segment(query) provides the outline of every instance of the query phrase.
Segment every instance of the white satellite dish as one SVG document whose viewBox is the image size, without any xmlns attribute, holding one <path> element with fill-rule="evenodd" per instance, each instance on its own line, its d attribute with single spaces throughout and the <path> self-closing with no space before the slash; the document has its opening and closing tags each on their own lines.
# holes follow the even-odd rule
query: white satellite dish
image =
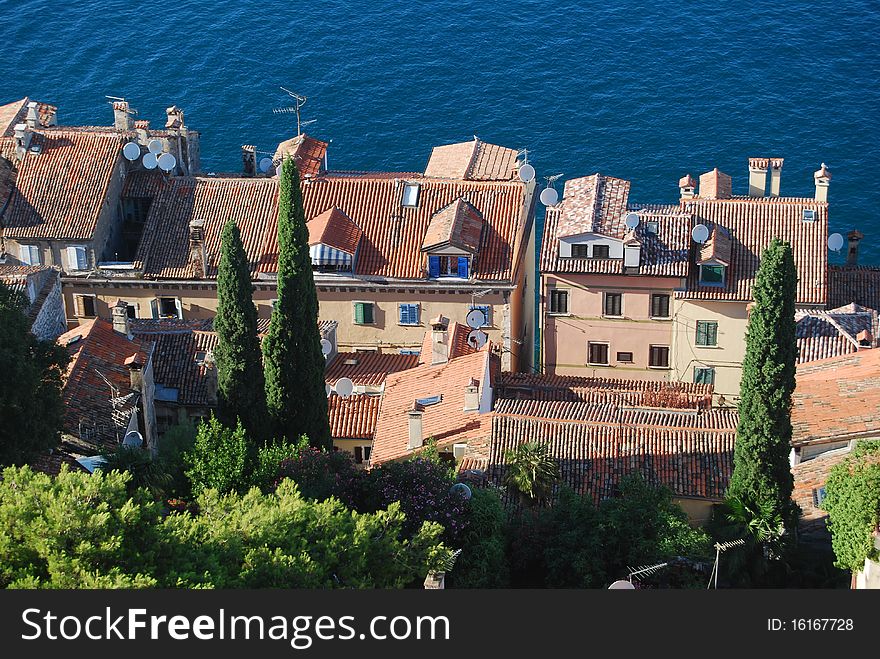
<svg viewBox="0 0 880 659">
<path fill-rule="evenodd" d="M 554 206 L 558 203 L 559 197 L 558 193 L 555 189 L 547 187 L 540 194 L 540 202 L 546 206 Z"/>
<path fill-rule="evenodd" d="M 326 339 L 321 339 L 321 347 L 322 353 L 326 358 L 332 350 L 332 343 Z"/>
<path fill-rule="evenodd" d="M 842 248 L 844 244 L 844 240 L 843 236 L 839 233 L 833 233 L 828 238 L 828 248 L 833 251 L 838 252 Z"/>
<path fill-rule="evenodd" d="M 634 590 L 635 586 L 629 581 L 625 580 L 618 580 L 613 583 L 609 586 L 609 590 L 612 589 L 619 589 Z"/>
<path fill-rule="evenodd" d="M 335 390 L 338 395 L 344 398 L 350 397 L 354 389 L 354 385 L 351 379 L 343 377 L 336 381 Z"/>
<path fill-rule="evenodd" d="M 467 335 L 467 342 L 469 346 L 479 349 L 485 345 L 488 339 L 486 334 L 478 329 L 474 329 Z"/>
<path fill-rule="evenodd" d="M 533 166 L 528 164 L 524 164 L 518 169 L 518 174 L 521 181 L 527 183 L 531 181 L 535 178 L 536 172 Z"/>
<path fill-rule="evenodd" d="M 165 172 L 169 172 L 175 168 L 177 163 L 175 156 L 169 153 L 163 153 L 157 158 L 158 167 Z"/>
<path fill-rule="evenodd" d="M 637 227 L 640 221 L 639 215 L 635 213 L 628 213 L 625 217 L 625 224 L 628 229 L 633 229 Z"/>
<path fill-rule="evenodd" d="M 162 141 L 157 139 L 152 139 L 148 144 L 148 149 L 149 153 L 156 154 L 160 154 L 163 150 L 163 145 Z"/>
<path fill-rule="evenodd" d="M 148 153 L 143 156 L 142 162 L 145 168 L 151 170 L 156 168 L 158 164 L 158 159 L 154 153 Z"/>
<path fill-rule="evenodd" d="M 474 308 L 466 315 L 466 322 L 468 326 L 473 329 L 478 329 L 486 325 L 486 321 L 487 321 L 485 313 L 480 309 Z"/>
<path fill-rule="evenodd" d="M 469 500 L 472 496 L 472 492 L 469 486 L 464 483 L 456 483 L 450 488 L 449 493 L 452 494 L 460 494 L 465 500 Z"/>
<path fill-rule="evenodd" d="M 271 158 L 265 157 L 259 161 L 259 167 L 261 172 L 266 173 L 272 168 L 273 162 Z"/>
<path fill-rule="evenodd" d="M 708 240 L 709 234 L 709 230 L 707 226 L 703 224 L 696 224 L 692 230 L 691 235 L 692 239 L 696 242 L 700 244 L 704 243 Z"/>
<path fill-rule="evenodd" d="M 126 447 L 135 448 L 140 448 L 143 444 L 143 436 L 137 431 L 130 431 L 124 436 L 122 444 Z"/>
<path fill-rule="evenodd" d="M 325 384 L 325 388 L 328 399 L 333 391 L 333 387 L 329 384 Z"/>
<path fill-rule="evenodd" d="M 140 155 L 140 148 L 138 144 L 134 142 L 128 142 L 123 148 L 123 154 L 126 159 L 130 161 L 135 161 Z"/>
</svg>

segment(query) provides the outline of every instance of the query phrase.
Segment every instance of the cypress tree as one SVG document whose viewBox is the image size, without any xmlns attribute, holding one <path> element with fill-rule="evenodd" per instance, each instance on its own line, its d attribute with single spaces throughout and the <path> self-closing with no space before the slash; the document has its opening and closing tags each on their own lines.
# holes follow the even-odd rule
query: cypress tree
<svg viewBox="0 0 880 659">
<path fill-rule="evenodd" d="M 296 440 L 302 435 L 307 436 L 311 445 L 320 448 L 332 449 L 324 376 L 324 357 L 321 350 L 318 326 L 318 304 L 309 251 L 307 230 L 298 170 L 292 159 L 288 157 L 283 164 L 280 178 L 278 234 L 277 300 L 263 345 L 268 410 L 273 423 L 276 439 Z"/>
<path fill-rule="evenodd" d="M 262 358 L 257 329 L 257 312 L 252 300 L 253 287 L 250 274 L 250 266 L 243 246 L 239 229 L 233 220 L 225 224 L 221 237 L 221 254 L 218 270 L 218 307 L 214 325 L 219 338 L 215 353 L 218 387 L 218 417 L 226 427 L 235 428 L 238 418 L 252 440 L 261 441 L 267 439 L 266 407 Z"/>
<path fill-rule="evenodd" d="M 739 403 L 739 422 L 734 454 L 734 469 L 727 495 L 740 509 L 748 509 L 753 519 L 751 527 L 766 529 L 771 536 L 777 534 L 780 522 L 790 529 L 796 521 L 795 509 L 791 499 L 793 481 L 789 461 L 792 432 L 790 416 L 795 380 L 795 361 L 797 352 L 794 317 L 797 276 L 791 246 L 775 238 L 762 255 L 753 290 L 754 304 L 748 322 Z"/>
</svg>

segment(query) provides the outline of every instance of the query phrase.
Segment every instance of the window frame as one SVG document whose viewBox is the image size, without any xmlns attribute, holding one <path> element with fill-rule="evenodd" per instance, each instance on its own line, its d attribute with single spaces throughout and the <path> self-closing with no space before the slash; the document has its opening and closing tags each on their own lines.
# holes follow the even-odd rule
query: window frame
<svg viewBox="0 0 880 659">
<path fill-rule="evenodd" d="M 570 256 L 573 258 L 589 258 L 590 248 L 589 243 L 577 243 L 570 246 L 571 251 Z M 575 253 L 577 247 L 577 251 L 583 251 L 583 253 Z"/>
<path fill-rule="evenodd" d="M 174 296 L 156 296 L 153 300 L 153 317 L 156 319 L 174 319 L 183 320 L 183 307 L 181 298 Z M 176 315 L 162 315 L 162 300 L 174 300 Z"/>
<path fill-rule="evenodd" d="M 74 313 L 76 318 L 93 318 L 97 317 L 97 305 L 96 294 L 78 293 L 74 293 Z M 87 299 L 91 301 L 92 311 L 92 315 L 86 313 L 85 300 Z"/>
<path fill-rule="evenodd" d="M 590 258 L 597 259 L 610 259 L 610 246 L 606 244 L 593 244 L 590 253 Z M 597 255 L 596 252 L 597 248 L 605 251 L 604 256 Z"/>
<path fill-rule="evenodd" d="M 619 363 L 631 364 L 634 363 L 634 353 L 631 351 L 617 351 L 616 354 L 616 362 Z M 621 355 L 629 355 L 629 359 L 621 359 Z"/>
<path fill-rule="evenodd" d="M 649 344 L 649 352 L 648 367 L 654 369 L 669 369 L 670 367 L 671 350 L 669 345 L 657 344 Z M 665 350 L 665 365 L 652 363 L 654 359 L 655 350 Z"/>
<path fill-rule="evenodd" d="M 375 303 L 371 301 L 356 300 L 352 302 L 352 322 L 356 325 L 376 325 L 375 318 L 376 317 L 375 310 Z M 357 311 L 358 305 L 362 305 L 361 322 L 357 320 L 358 315 Z M 370 320 L 366 321 L 366 314 L 365 310 L 368 305 L 370 309 Z"/>
<path fill-rule="evenodd" d="M 646 234 L 657 235 L 659 234 L 659 221 L 655 220 L 647 220 L 644 224 L 644 230 Z"/>
<path fill-rule="evenodd" d="M 694 344 L 696 347 L 707 348 L 713 348 L 718 347 L 718 321 L 710 320 L 697 320 L 696 322 Z M 706 328 L 704 334 L 706 343 L 700 343 L 701 333 L 701 326 Z M 711 327 L 715 328 L 712 333 L 713 342 L 709 343 L 710 332 L 707 329 Z"/>
<path fill-rule="evenodd" d="M 726 266 L 719 264 L 700 264 L 699 279 L 699 285 L 713 287 L 722 287 L 726 286 Z M 720 269 L 721 279 L 719 282 L 707 281 L 704 277 L 704 272 L 706 268 Z"/>
<path fill-rule="evenodd" d="M 548 310 L 548 314 L 562 316 L 570 314 L 569 295 L 569 289 L 563 288 L 550 288 L 549 291 Z M 559 309 L 554 310 L 554 295 L 562 296 L 565 302 L 565 310 L 563 311 L 557 310 Z"/>
<path fill-rule="evenodd" d="M 588 341 L 587 346 L 587 365 L 592 366 L 610 366 L 610 342 L 594 341 Z M 599 362 L 591 361 L 592 356 L 592 349 L 594 346 L 598 347 L 600 346 L 605 348 L 605 362 Z"/>
<path fill-rule="evenodd" d="M 716 370 L 713 366 L 694 366 L 693 382 L 696 384 L 700 384 L 713 385 L 715 384 Z M 711 373 L 710 381 L 701 381 L 698 377 L 698 372 L 706 372 Z"/>
<path fill-rule="evenodd" d="M 667 320 L 671 318 L 671 295 L 667 293 L 651 293 L 650 298 L 650 306 L 649 313 L 651 319 L 656 319 Z M 655 315 L 655 298 L 665 298 L 666 302 L 665 301 L 666 315 Z"/>
<path fill-rule="evenodd" d="M 420 184 L 412 182 L 404 182 L 401 199 L 401 205 L 406 208 L 417 208 L 420 195 Z M 414 199 L 411 199 L 412 203 L 407 203 L 407 192 L 414 189 L 415 193 Z"/>
<path fill-rule="evenodd" d="M 603 291 L 602 316 L 608 318 L 624 318 L 623 296 L 623 292 Z M 619 300 L 617 314 L 612 313 L 608 313 L 608 301 L 611 296 L 616 296 Z"/>
<path fill-rule="evenodd" d="M 66 250 L 69 271 L 74 272 L 84 272 L 90 269 L 88 246 L 84 245 L 67 245 Z M 80 254 L 82 254 L 82 261 L 80 261 Z"/>
<path fill-rule="evenodd" d="M 416 302 L 417 303 L 398 303 L 398 324 L 402 326 L 407 326 L 409 327 L 421 325 L 421 312 L 420 303 Z M 409 309 L 408 315 L 414 308 L 415 318 L 414 322 L 406 322 L 403 311 L 405 307 Z"/>
<path fill-rule="evenodd" d="M 19 254 L 20 260 L 23 264 L 28 265 L 37 266 L 42 265 L 42 251 L 38 245 L 30 244 L 19 244 Z M 34 262 L 33 255 L 36 254 L 36 262 Z M 25 259 L 25 249 L 28 253 Z"/>
</svg>

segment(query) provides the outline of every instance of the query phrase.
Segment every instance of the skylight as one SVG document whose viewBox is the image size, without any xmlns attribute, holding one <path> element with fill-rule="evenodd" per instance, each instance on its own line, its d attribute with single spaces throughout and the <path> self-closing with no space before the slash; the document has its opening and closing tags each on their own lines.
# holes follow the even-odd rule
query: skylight
<svg viewBox="0 0 880 659">
<path fill-rule="evenodd" d="M 442 401 L 442 394 L 424 398 L 416 399 L 416 403 L 422 406 L 428 406 L 437 404 Z"/>
</svg>

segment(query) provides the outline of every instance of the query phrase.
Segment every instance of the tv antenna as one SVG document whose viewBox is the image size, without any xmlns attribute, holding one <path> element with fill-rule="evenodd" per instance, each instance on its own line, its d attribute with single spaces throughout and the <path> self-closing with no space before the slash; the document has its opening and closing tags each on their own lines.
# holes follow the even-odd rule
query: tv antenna
<svg viewBox="0 0 880 659">
<path fill-rule="evenodd" d="M 631 584 L 633 577 L 640 575 L 652 575 L 668 565 L 668 561 L 663 563 L 646 566 L 640 566 L 636 568 L 629 567 L 630 572 L 628 576 L 628 580 Z"/>
<path fill-rule="evenodd" d="M 126 102 L 126 99 L 123 97 L 118 97 L 107 95 L 105 95 L 105 98 L 108 99 L 108 103 L 112 105 L 116 102 Z M 138 111 L 135 109 L 130 107 L 126 110 L 128 114 L 137 115 Z"/>
<path fill-rule="evenodd" d="M 714 589 L 717 589 L 717 585 L 719 568 L 720 556 L 723 552 L 735 547 L 742 546 L 745 544 L 744 539 L 737 539 L 735 540 L 715 543 L 716 553 L 716 558 L 707 588 L 708 589 L 713 587 L 713 580 L 714 582 Z"/>
<path fill-rule="evenodd" d="M 297 122 L 297 135 L 300 135 L 302 126 L 300 110 L 305 104 L 307 100 L 307 97 L 296 93 L 282 86 L 279 88 L 285 92 L 294 99 L 294 106 L 290 106 L 272 109 L 274 114 L 295 114 Z"/>
</svg>

